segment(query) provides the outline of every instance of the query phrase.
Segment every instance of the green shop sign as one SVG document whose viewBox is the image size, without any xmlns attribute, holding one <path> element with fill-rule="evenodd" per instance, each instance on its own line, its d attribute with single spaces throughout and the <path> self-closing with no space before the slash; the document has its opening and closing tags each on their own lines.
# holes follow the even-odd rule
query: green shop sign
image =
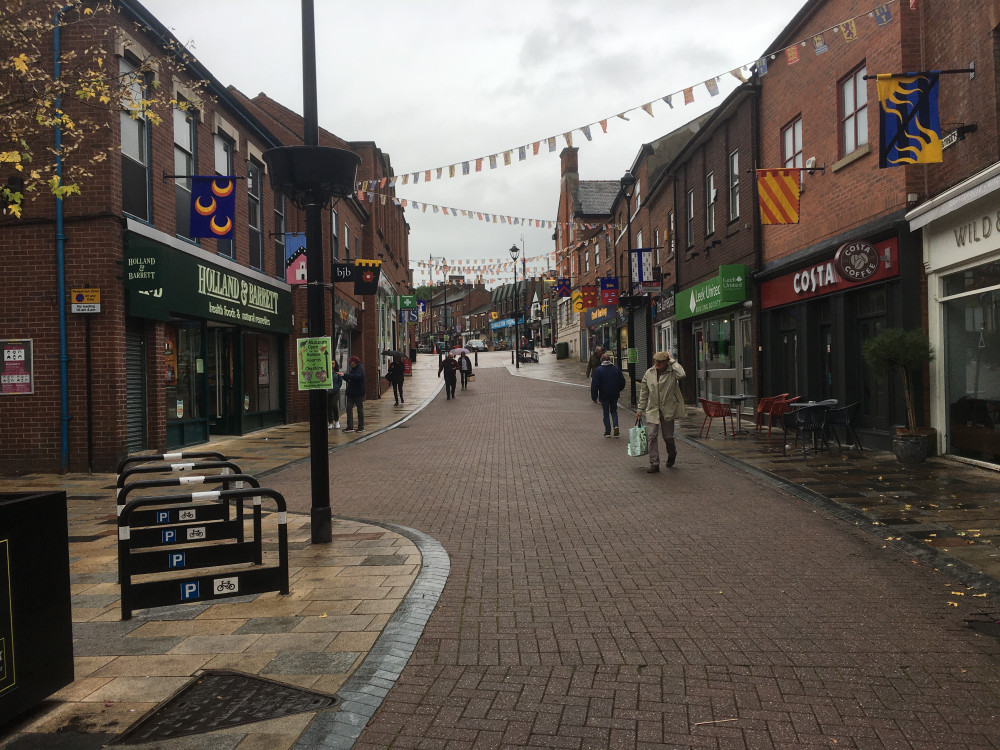
<svg viewBox="0 0 1000 750">
<path fill-rule="evenodd" d="M 179 314 L 218 321 L 278 333 L 288 333 L 291 327 L 291 292 L 224 266 L 135 234 L 129 234 L 124 255 L 124 284 L 128 292 L 130 315 L 165 321 Z"/>
<path fill-rule="evenodd" d="M 415 309 L 417 306 L 417 299 L 415 295 L 398 295 L 398 309 Z"/>
<path fill-rule="evenodd" d="M 681 320 L 701 315 L 746 301 L 748 297 L 748 266 L 744 264 L 720 265 L 718 275 L 714 278 L 679 292 L 676 295 L 676 319 Z"/>
</svg>

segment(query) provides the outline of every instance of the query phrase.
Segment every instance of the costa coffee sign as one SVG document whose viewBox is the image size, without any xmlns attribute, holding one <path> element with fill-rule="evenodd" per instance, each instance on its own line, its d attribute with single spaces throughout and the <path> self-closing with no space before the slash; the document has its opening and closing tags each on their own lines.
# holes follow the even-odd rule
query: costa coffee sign
<svg viewBox="0 0 1000 750">
<path fill-rule="evenodd" d="M 898 276 L 899 270 L 898 237 L 874 244 L 862 240 L 853 241 L 843 244 L 832 259 L 761 283 L 761 307 L 765 309 L 788 304 L 801 300 L 843 291 L 854 286 Z"/>
</svg>

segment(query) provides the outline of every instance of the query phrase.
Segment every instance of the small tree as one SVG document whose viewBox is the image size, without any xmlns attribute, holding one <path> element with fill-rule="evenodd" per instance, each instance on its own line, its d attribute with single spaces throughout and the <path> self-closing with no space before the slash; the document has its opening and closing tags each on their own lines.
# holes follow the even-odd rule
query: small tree
<svg viewBox="0 0 1000 750">
<path fill-rule="evenodd" d="M 916 417 L 914 388 L 919 371 L 934 358 L 934 351 L 928 339 L 921 330 L 906 330 L 899 328 L 884 328 L 862 345 L 862 353 L 865 360 L 871 367 L 891 372 L 897 370 L 901 373 L 907 414 L 907 429 L 911 432 L 916 429 Z"/>
<path fill-rule="evenodd" d="M 183 46 L 172 40 L 163 41 L 154 56 L 144 57 L 131 46 L 129 34 L 110 0 L 5 0 L 0 11 L 0 167 L 13 171 L 7 184 L 0 185 L 0 212 L 19 217 L 26 202 L 43 189 L 62 199 L 81 192 L 80 184 L 92 175 L 91 169 L 108 158 L 118 147 L 93 148 L 93 136 L 121 111 L 158 125 L 175 106 L 186 107 L 191 103 L 174 99 L 170 86 L 151 85 L 141 98 L 135 98 L 132 82 L 121 76 L 113 49 L 118 44 L 136 53 L 138 63 L 130 77 L 139 79 L 156 72 L 163 81 L 177 75 L 199 98 L 206 85 L 185 73 L 191 59 Z M 57 29 L 62 35 L 59 76 L 54 71 L 54 36 Z M 58 153 L 53 142 L 57 128 L 62 142 Z M 56 175 L 57 156 L 62 158 L 62 176 Z M 86 38 L 85 44 L 70 43 L 70 31 L 77 39 Z M 135 30 L 141 37 L 145 30 L 135 23 Z"/>
</svg>

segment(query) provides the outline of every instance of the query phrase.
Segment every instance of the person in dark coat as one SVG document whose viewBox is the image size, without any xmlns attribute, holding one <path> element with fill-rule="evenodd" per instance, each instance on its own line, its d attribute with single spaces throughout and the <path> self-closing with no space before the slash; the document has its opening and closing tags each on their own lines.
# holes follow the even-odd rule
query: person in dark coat
<svg viewBox="0 0 1000 750">
<path fill-rule="evenodd" d="M 358 426 L 356 432 L 364 432 L 364 412 L 363 405 L 365 393 L 365 372 L 359 357 L 353 355 L 349 361 L 349 366 L 343 377 L 346 383 L 345 392 L 347 419 L 347 428 L 343 431 L 347 433 L 355 431 L 353 417 L 354 409 L 357 408 Z"/>
<path fill-rule="evenodd" d="M 462 390 L 466 389 L 469 376 L 472 372 L 473 367 L 470 359 L 466 353 L 462 353 L 458 360 L 459 368 L 461 375 L 461 386 Z"/>
<path fill-rule="evenodd" d="M 443 372 L 446 389 L 446 400 L 454 398 L 457 382 L 457 374 L 459 366 L 457 361 L 452 353 L 448 353 L 447 357 L 440 362 L 438 374 L 440 378 Z"/>
<path fill-rule="evenodd" d="M 602 361 L 602 357 L 605 352 L 604 346 L 597 346 L 589 358 L 585 377 L 591 377 L 596 370 L 600 365 Z"/>
<path fill-rule="evenodd" d="M 331 387 L 328 394 L 328 430 L 340 429 L 340 414 L 339 409 L 340 395 L 340 391 L 343 384 L 343 378 L 336 360 L 334 359 L 332 366 L 333 373 L 331 380 Z"/>
<path fill-rule="evenodd" d="M 591 395 L 594 402 L 600 401 L 603 411 L 604 437 L 612 437 L 612 425 L 614 437 L 619 437 L 618 406 L 618 399 L 627 382 L 622 372 L 612 361 L 613 357 L 610 353 L 604 353 L 601 359 L 601 364 L 595 368 L 591 384 Z"/>
<path fill-rule="evenodd" d="M 392 384 L 395 403 L 397 405 L 404 403 L 403 392 L 403 386 L 405 374 L 405 367 L 400 357 L 393 357 L 387 369 L 385 377 Z"/>
</svg>

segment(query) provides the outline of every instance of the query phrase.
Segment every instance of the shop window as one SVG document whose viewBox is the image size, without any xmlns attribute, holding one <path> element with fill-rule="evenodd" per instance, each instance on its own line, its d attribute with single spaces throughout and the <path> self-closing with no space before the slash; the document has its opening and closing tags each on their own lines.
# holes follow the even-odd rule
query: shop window
<svg viewBox="0 0 1000 750">
<path fill-rule="evenodd" d="M 202 337 L 200 325 L 166 324 L 165 329 L 165 345 L 164 349 L 167 421 L 200 419 L 203 415 L 200 400 L 202 390 L 201 383 L 204 373 L 204 361 L 202 357 Z"/>
<path fill-rule="evenodd" d="M 266 334 L 256 334 L 246 333 L 244 337 L 244 379 L 245 389 L 243 407 L 244 411 L 250 413 L 280 410 L 280 350 L 276 336 Z"/>
<path fill-rule="evenodd" d="M 144 100 L 148 86 L 148 80 L 138 69 L 138 64 L 126 56 L 122 56 L 119 63 L 120 79 L 124 90 L 122 99 L 125 109 L 120 114 L 120 127 L 122 170 L 122 208 L 124 212 L 146 221 L 150 221 L 149 198 L 148 124 L 144 115 L 135 116 Z"/>
</svg>

